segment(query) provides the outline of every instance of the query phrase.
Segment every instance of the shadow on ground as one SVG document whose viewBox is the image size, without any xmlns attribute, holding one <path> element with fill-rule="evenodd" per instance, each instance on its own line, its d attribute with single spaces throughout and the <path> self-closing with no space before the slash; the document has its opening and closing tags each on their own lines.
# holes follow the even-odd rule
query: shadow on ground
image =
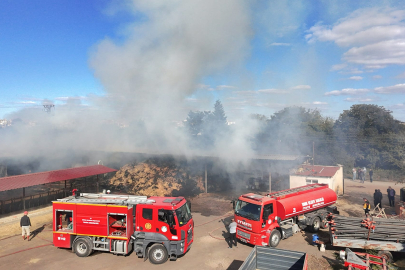
<svg viewBox="0 0 405 270">
<path fill-rule="evenodd" d="M 226 270 L 238 270 L 243 263 L 243 261 L 238 260 L 234 260 L 229 266 Z"/>
</svg>

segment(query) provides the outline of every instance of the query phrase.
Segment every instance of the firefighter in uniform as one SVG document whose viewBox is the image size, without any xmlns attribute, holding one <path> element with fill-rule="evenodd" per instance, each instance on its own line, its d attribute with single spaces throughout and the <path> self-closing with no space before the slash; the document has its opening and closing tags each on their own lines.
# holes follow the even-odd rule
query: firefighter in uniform
<svg viewBox="0 0 405 270">
<path fill-rule="evenodd" d="M 363 198 L 364 202 L 363 208 L 365 212 L 366 217 L 370 216 L 369 215 L 370 210 L 371 206 L 369 201 L 365 198 Z"/>
</svg>

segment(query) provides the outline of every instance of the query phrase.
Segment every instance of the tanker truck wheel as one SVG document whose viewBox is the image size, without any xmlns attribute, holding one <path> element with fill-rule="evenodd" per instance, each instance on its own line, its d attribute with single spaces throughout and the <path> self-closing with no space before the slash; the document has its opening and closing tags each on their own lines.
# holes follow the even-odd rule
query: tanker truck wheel
<svg viewBox="0 0 405 270">
<path fill-rule="evenodd" d="M 90 255 L 92 251 L 92 245 L 91 245 L 89 240 L 82 238 L 80 239 L 78 239 L 74 244 L 74 250 L 77 256 L 82 257 L 86 257 Z"/>
<path fill-rule="evenodd" d="M 273 247 L 277 247 L 281 239 L 281 235 L 279 231 L 276 229 L 274 229 L 271 234 L 269 240 L 269 246 Z"/>
<path fill-rule="evenodd" d="M 161 244 L 153 244 L 149 250 L 149 259 L 151 263 L 156 264 L 161 264 L 167 261 L 168 257 L 168 254 L 166 248 Z"/>
<path fill-rule="evenodd" d="M 315 217 L 312 221 L 311 228 L 310 226 L 311 231 L 315 233 L 316 232 L 318 232 L 321 226 L 321 221 L 319 217 Z"/>
<path fill-rule="evenodd" d="M 324 229 L 328 228 L 329 226 L 329 222 L 327 220 L 323 220 L 321 223 L 321 228 Z"/>
</svg>

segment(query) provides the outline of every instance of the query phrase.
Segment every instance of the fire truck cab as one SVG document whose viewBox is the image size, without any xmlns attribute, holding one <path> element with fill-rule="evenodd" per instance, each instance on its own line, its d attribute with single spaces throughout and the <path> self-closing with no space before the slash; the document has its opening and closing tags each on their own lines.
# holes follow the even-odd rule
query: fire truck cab
<svg viewBox="0 0 405 270">
<path fill-rule="evenodd" d="M 80 257 L 89 256 L 94 250 L 110 252 L 116 254 L 127 255 L 133 250 L 138 257 L 149 258 L 151 263 L 158 264 L 166 262 L 168 258 L 175 261 L 178 256 L 185 254 L 190 248 L 193 241 L 193 229 L 194 225 L 189 205 L 184 197 L 154 197 L 106 194 L 76 193 L 75 195 L 62 199 L 53 202 L 53 245 L 62 248 L 70 248 Z"/>
</svg>

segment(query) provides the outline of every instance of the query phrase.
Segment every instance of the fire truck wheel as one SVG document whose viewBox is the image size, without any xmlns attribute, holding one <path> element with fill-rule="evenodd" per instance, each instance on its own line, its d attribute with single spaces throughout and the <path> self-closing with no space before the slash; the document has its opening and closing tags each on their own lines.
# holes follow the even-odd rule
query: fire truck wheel
<svg viewBox="0 0 405 270">
<path fill-rule="evenodd" d="M 277 247 L 281 239 L 281 235 L 279 231 L 276 229 L 274 229 L 271 234 L 269 240 L 269 246 L 273 247 Z"/>
<path fill-rule="evenodd" d="M 320 228 L 321 224 L 320 218 L 318 217 L 316 217 L 312 220 L 312 224 L 310 228 L 312 232 L 318 232 Z"/>
<path fill-rule="evenodd" d="M 74 249 L 77 256 L 82 257 L 86 257 L 90 255 L 92 251 L 92 249 L 91 245 L 87 239 L 81 238 L 76 241 L 74 245 Z"/>
<path fill-rule="evenodd" d="M 149 250 L 149 258 L 152 264 L 161 264 L 167 261 L 168 257 L 168 254 L 166 248 L 161 244 L 155 244 L 151 246 Z"/>
<path fill-rule="evenodd" d="M 393 261 L 393 256 L 391 252 L 389 251 L 379 251 L 378 254 L 378 256 L 383 258 L 387 261 L 385 262 L 392 263 Z"/>
</svg>

